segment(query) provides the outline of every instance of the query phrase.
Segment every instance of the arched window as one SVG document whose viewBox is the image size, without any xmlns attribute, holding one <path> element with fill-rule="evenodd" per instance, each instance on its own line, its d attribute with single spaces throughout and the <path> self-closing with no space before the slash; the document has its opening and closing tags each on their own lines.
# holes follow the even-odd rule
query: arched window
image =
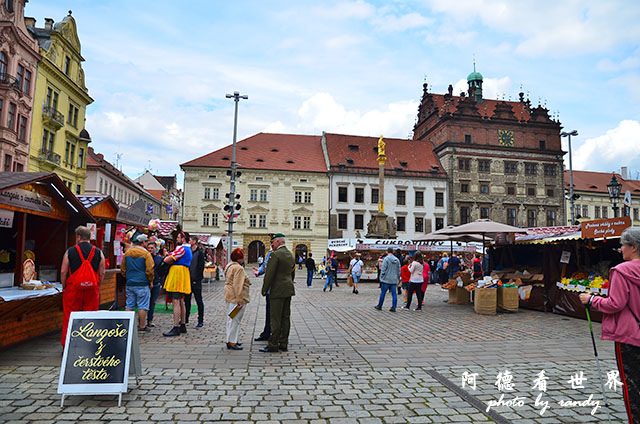
<svg viewBox="0 0 640 424">
<path fill-rule="evenodd" d="M 13 13 L 14 12 L 13 5 L 13 0 L 5 0 L 4 3 L 6 9 L 9 13 Z"/>
<path fill-rule="evenodd" d="M 2 52 L 0 52 L 0 79 L 5 79 L 5 74 L 7 73 L 8 65 L 7 59 L 6 55 Z"/>
</svg>

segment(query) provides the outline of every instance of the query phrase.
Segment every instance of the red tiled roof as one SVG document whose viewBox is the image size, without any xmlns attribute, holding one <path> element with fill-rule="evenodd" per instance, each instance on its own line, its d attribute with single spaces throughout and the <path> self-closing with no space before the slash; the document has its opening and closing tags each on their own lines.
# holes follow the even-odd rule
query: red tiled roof
<svg viewBox="0 0 640 424">
<path fill-rule="evenodd" d="M 361 168 L 369 168 L 378 172 L 377 147 L 379 138 L 371 137 L 335 134 L 326 133 L 325 136 L 330 164 L 332 170 L 341 170 L 359 172 L 367 172 Z M 434 153 L 430 144 L 424 142 L 405 139 L 383 138 L 386 144 L 385 151 L 387 158 L 385 168 L 390 174 L 401 169 L 400 174 L 404 172 L 408 175 L 416 175 L 416 173 L 429 173 L 432 177 L 444 176 L 444 171 Z M 340 165 L 344 165 L 343 169 Z"/>
<path fill-rule="evenodd" d="M 321 145 L 321 136 L 285 134 L 259 133 L 250 137 L 237 142 L 236 160 L 240 168 L 249 169 L 299 171 L 306 172 L 327 172 Z M 223 148 L 182 164 L 181 167 L 213 167 L 230 168 L 232 153 L 232 145 Z"/>
<path fill-rule="evenodd" d="M 155 198 L 161 201 L 162 201 L 162 195 L 164 192 L 164 190 L 145 190 Z"/>
<path fill-rule="evenodd" d="M 512 107 L 515 118 L 519 120 L 528 120 L 531 118 L 528 105 L 524 102 L 516 101 L 507 101 L 483 98 L 481 103 L 476 103 L 477 109 L 481 116 L 491 118 L 493 115 L 497 104 L 504 103 Z M 457 106 L 463 98 L 459 96 L 450 96 L 443 94 L 434 94 L 430 93 L 431 97 L 441 113 L 444 112 L 448 112 L 452 113 L 456 112 Z"/>
<path fill-rule="evenodd" d="M 613 173 L 586 171 L 579 171 L 573 170 L 573 177 L 574 191 L 582 191 L 604 193 L 608 193 L 607 185 L 611 180 Z M 622 184 L 621 193 L 622 196 L 629 189 L 633 195 L 640 195 L 640 181 L 636 180 L 624 180 L 620 174 L 615 173 L 617 181 Z M 569 188 L 569 183 L 570 179 L 568 169 L 564 173 L 565 188 Z"/>
</svg>

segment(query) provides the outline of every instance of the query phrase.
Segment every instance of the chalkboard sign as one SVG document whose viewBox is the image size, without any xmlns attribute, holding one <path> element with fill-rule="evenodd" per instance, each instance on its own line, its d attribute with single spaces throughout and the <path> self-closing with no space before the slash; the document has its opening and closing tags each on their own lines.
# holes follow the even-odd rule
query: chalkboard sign
<svg viewBox="0 0 640 424">
<path fill-rule="evenodd" d="M 68 394 L 85 395 L 108 394 L 117 394 L 121 404 L 121 394 L 127 392 L 129 369 L 133 360 L 135 371 L 139 374 L 141 367 L 135 320 L 135 313 L 131 311 L 100 311 L 86 312 L 71 312 L 69 323 L 58 388 L 58 393 L 62 394 L 61 407 L 64 401 L 64 396 Z"/>
</svg>

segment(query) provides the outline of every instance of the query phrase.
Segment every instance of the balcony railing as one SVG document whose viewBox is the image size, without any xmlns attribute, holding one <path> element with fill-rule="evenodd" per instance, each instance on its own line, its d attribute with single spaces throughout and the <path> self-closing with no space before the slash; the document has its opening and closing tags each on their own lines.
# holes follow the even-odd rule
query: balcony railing
<svg viewBox="0 0 640 424">
<path fill-rule="evenodd" d="M 13 88 L 19 91 L 21 91 L 20 83 L 17 79 L 17 78 L 7 73 L 0 73 L 0 86 L 3 86 Z"/>
<path fill-rule="evenodd" d="M 43 113 L 43 120 L 52 123 L 57 124 L 58 128 L 64 126 L 64 115 L 58 111 L 54 108 L 44 103 L 42 111 Z"/>
<path fill-rule="evenodd" d="M 61 155 L 55 153 L 51 151 L 43 150 L 41 149 L 39 152 L 39 158 L 43 160 L 45 160 L 54 164 L 58 166 L 60 166 L 61 159 Z"/>
</svg>

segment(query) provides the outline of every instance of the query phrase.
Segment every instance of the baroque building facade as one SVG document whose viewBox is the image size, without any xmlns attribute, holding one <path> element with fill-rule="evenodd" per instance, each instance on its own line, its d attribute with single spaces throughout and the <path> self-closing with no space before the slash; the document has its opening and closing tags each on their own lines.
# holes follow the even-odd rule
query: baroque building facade
<svg viewBox="0 0 640 424">
<path fill-rule="evenodd" d="M 562 225 L 566 223 L 563 190 L 563 154 L 560 138 L 561 123 L 549 117 L 548 110 L 541 106 L 533 107 L 521 92 L 519 101 L 510 101 L 486 99 L 482 97 L 482 75 L 475 71 L 468 76 L 468 92 L 454 97 L 452 85 L 446 94 L 434 94 L 429 92 L 425 82 L 414 131 L 414 140 L 429 143 L 448 175 L 448 224 L 459 225 L 482 217 L 520 227 L 530 227 Z"/>
<path fill-rule="evenodd" d="M 33 118 L 31 128 L 29 171 L 38 172 L 55 172 L 72 191 L 77 194 L 84 193 L 86 173 L 86 156 L 90 137 L 84 128 L 86 107 L 94 101 L 88 94 L 82 67 L 83 58 L 75 20 L 70 14 L 55 25 L 53 19 L 47 17 L 43 28 L 35 27 L 35 19 L 28 28 L 37 41 L 42 59 L 39 64 L 35 86 Z"/>
<path fill-rule="evenodd" d="M 30 132 L 32 115 L 34 103 L 34 90 L 38 65 L 40 58 L 37 41 L 32 38 L 26 26 L 33 19 L 24 17 L 25 0 L 8 0 L 0 3 L 0 170 L 7 172 L 13 171 L 22 172 L 28 170 Z"/>
<path fill-rule="evenodd" d="M 384 212 L 395 220 L 398 239 L 412 239 L 444 227 L 447 220 L 446 198 L 447 182 L 446 174 L 432 151 L 426 144 L 413 142 L 406 139 L 385 139 L 387 160 L 384 171 Z M 363 238 L 369 233 L 367 225 L 378 211 L 378 204 L 381 199 L 380 193 L 379 168 L 377 157 L 378 138 L 324 133 L 322 139 L 322 146 L 330 178 L 330 215 L 329 238 Z"/>
<path fill-rule="evenodd" d="M 311 253 L 316 258 L 321 258 L 326 254 L 328 230 L 329 180 L 321 146 L 320 136 L 260 133 L 238 142 L 236 159 L 241 175 L 235 184 L 241 207 L 235 220 L 232 248 L 244 248 L 246 262 L 254 262 L 269 249 L 270 233 L 285 233 L 288 248 L 298 257 Z M 201 234 L 226 235 L 228 227 L 224 209 L 229 189 L 229 178 L 226 173 L 230 168 L 232 153 L 232 145 L 182 164 L 181 169 L 185 172 L 183 222 L 186 231 Z"/>
</svg>

